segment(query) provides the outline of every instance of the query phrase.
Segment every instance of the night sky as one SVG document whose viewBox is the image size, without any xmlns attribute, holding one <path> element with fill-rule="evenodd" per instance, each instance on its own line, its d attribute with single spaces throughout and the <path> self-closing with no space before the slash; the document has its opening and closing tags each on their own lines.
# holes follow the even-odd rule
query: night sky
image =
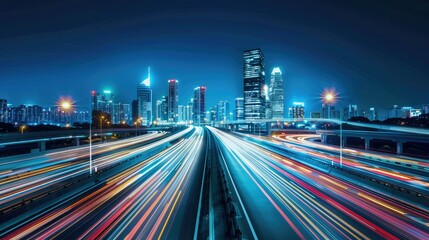
<svg viewBox="0 0 429 240">
<path fill-rule="evenodd" d="M 384 4 L 373 1 L 344 1 L 320 3 L 316 1 L 232 1 L 192 2 L 172 1 L 60 1 L 55 0 L 37 4 L 29 2 L 15 1 L 0 4 L 0 98 L 5 98 L 14 105 L 24 104 L 53 105 L 60 96 L 71 96 L 78 106 L 89 105 L 89 91 L 107 89 L 114 91 L 117 100 L 129 103 L 136 97 L 136 85 L 146 77 L 147 66 L 151 66 L 154 101 L 167 93 L 167 79 L 174 78 L 179 80 L 179 104 L 185 104 L 192 96 L 193 88 L 200 85 L 207 86 L 208 107 L 212 106 L 219 100 L 232 100 L 243 95 L 242 50 L 260 47 L 265 54 L 267 74 L 277 65 L 283 71 L 287 107 L 294 101 L 305 101 L 308 111 L 321 109 L 319 97 L 324 88 L 335 88 L 341 95 L 340 105 L 357 104 L 361 107 L 390 108 L 394 103 L 402 106 L 429 103 L 429 1 L 388 1 Z"/>
</svg>

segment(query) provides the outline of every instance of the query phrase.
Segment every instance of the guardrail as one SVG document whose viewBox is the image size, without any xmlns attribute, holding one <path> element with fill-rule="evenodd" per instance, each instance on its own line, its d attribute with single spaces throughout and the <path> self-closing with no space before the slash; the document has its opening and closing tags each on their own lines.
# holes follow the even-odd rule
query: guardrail
<svg viewBox="0 0 429 240">
<path fill-rule="evenodd" d="M 245 139 L 258 145 L 272 152 L 274 147 L 278 151 L 273 151 L 281 155 L 289 157 L 296 161 L 331 175 L 335 175 L 347 181 L 357 184 L 363 181 L 370 186 L 383 189 L 387 193 L 391 193 L 391 196 L 396 196 L 411 200 L 426 207 L 429 207 L 429 194 L 417 189 L 411 187 L 410 185 L 397 183 L 393 183 L 388 179 L 376 174 L 367 173 L 360 172 L 343 166 L 342 168 L 336 165 L 333 166 L 329 163 L 315 159 L 299 152 L 282 147 L 264 140 L 245 137 Z M 272 148 L 268 148 L 262 144 L 266 144 L 272 147 Z"/>
<path fill-rule="evenodd" d="M 44 192 L 35 194 L 30 197 L 23 198 L 19 202 L 5 206 L 0 209 L 0 233 L 9 226 L 13 225 L 30 217 L 38 215 L 53 205 L 59 203 L 63 203 L 83 194 L 105 183 L 108 178 L 136 164 L 141 160 L 150 158 L 161 152 L 171 146 L 171 143 L 176 142 L 178 138 L 185 138 L 192 134 L 194 130 L 193 130 L 179 137 L 143 152 L 137 152 L 129 156 L 123 158 L 119 161 L 105 168 L 99 170 L 92 175 L 84 174 L 71 178 L 65 180 L 56 187 Z"/>
</svg>

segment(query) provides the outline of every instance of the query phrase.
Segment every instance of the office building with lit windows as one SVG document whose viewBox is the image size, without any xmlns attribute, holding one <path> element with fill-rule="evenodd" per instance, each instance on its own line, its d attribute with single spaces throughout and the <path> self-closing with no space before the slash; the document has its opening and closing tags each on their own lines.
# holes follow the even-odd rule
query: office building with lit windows
<svg viewBox="0 0 429 240">
<path fill-rule="evenodd" d="M 142 125 L 144 125 L 148 126 L 152 124 L 152 90 L 150 86 L 151 82 L 150 73 L 150 67 L 148 70 L 148 77 L 140 83 L 137 87 L 137 91 L 138 111 L 138 117 L 142 119 Z"/>
<path fill-rule="evenodd" d="M 280 119 L 284 118 L 284 93 L 283 82 L 282 73 L 279 67 L 276 67 L 272 70 L 271 75 L 271 79 L 269 89 L 269 96 L 272 118 L 275 119 Z"/>
<path fill-rule="evenodd" d="M 205 122 L 206 106 L 206 101 L 205 97 L 206 93 L 206 88 L 205 86 L 201 86 L 194 89 L 193 108 L 193 123 L 194 125 L 198 125 Z"/>
<path fill-rule="evenodd" d="M 169 83 L 168 100 L 168 121 L 171 122 L 177 122 L 178 120 L 178 100 L 179 102 L 178 95 L 178 80 L 174 79 L 171 79 L 167 82 Z"/>
<path fill-rule="evenodd" d="M 250 50 L 243 51 L 243 64 L 244 86 L 244 114 L 246 120 L 259 119 L 265 119 L 265 109 L 266 101 L 264 95 L 265 74 L 265 70 L 264 55 L 260 49 L 254 49 Z"/>
</svg>

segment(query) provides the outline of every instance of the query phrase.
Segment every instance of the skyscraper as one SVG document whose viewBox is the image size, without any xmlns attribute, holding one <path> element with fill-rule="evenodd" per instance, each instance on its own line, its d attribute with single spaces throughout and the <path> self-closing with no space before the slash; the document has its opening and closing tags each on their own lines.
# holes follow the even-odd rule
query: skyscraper
<svg viewBox="0 0 429 240">
<path fill-rule="evenodd" d="M 264 55 L 260 49 L 253 49 L 251 50 L 247 50 L 243 52 L 244 91 L 244 111 L 246 120 L 259 119 L 265 119 L 265 104 L 266 104 L 264 96 L 263 89 L 265 82 L 265 70 Z"/>
<path fill-rule="evenodd" d="M 8 122 L 8 113 L 7 100 L 5 99 L 0 99 L 0 122 L 4 122 L 4 123 Z"/>
<path fill-rule="evenodd" d="M 137 87 L 137 91 L 138 111 L 138 117 L 143 119 L 142 120 L 142 125 L 146 125 L 147 126 L 151 125 L 152 121 L 152 90 L 150 87 L 151 82 L 150 73 L 150 66 L 148 69 L 148 77 L 140 83 Z"/>
<path fill-rule="evenodd" d="M 128 123 L 130 122 L 130 104 L 116 103 L 114 103 L 113 106 L 113 115 L 111 115 L 112 121 L 113 124 L 117 124 Z"/>
<path fill-rule="evenodd" d="M 294 102 L 292 107 L 290 109 L 290 118 L 292 118 L 297 119 L 295 118 L 301 119 L 305 117 L 305 108 L 304 110 L 305 104 L 302 102 Z"/>
<path fill-rule="evenodd" d="M 216 109 L 215 108 L 216 113 L 216 117 L 214 121 L 225 121 L 229 120 L 229 103 L 226 99 L 225 101 L 218 101 Z"/>
<path fill-rule="evenodd" d="M 235 101 L 235 119 L 238 120 L 244 120 L 244 98 L 236 98 Z"/>
<path fill-rule="evenodd" d="M 176 121 L 180 122 L 184 122 L 185 120 L 185 106 L 183 105 L 178 105 L 178 120 Z"/>
<path fill-rule="evenodd" d="M 185 121 L 188 122 L 192 121 L 193 119 L 193 99 L 191 99 L 191 101 L 186 105 L 185 112 Z"/>
<path fill-rule="evenodd" d="M 109 90 L 104 90 L 101 95 L 97 99 L 97 110 L 108 113 L 112 116 L 114 115 L 113 110 L 114 98 L 114 94 Z"/>
<path fill-rule="evenodd" d="M 206 88 L 205 86 L 201 86 L 194 89 L 193 108 L 193 122 L 196 126 L 200 124 L 205 122 L 204 121 L 206 110 L 206 102 L 205 98 L 206 92 Z"/>
<path fill-rule="evenodd" d="M 133 100 L 131 105 L 131 109 L 132 119 L 131 118 L 132 123 L 136 122 L 138 119 L 138 100 Z"/>
<path fill-rule="evenodd" d="M 171 79 L 167 82 L 169 82 L 169 86 L 168 103 L 168 121 L 173 122 L 177 122 L 178 120 L 178 80 L 174 79 Z"/>
<path fill-rule="evenodd" d="M 283 84 L 282 73 L 279 67 L 275 67 L 272 71 L 269 92 L 270 105 L 271 105 L 272 118 L 277 119 L 285 118 L 284 117 L 284 95 Z"/>
</svg>

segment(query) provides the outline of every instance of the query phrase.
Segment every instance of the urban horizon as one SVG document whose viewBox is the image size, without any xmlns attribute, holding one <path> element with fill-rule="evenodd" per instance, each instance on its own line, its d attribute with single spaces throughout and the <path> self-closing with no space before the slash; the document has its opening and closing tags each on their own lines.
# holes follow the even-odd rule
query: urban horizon
<svg viewBox="0 0 429 240">
<path fill-rule="evenodd" d="M 388 108 L 379 108 L 375 104 L 368 107 L 363 106 L 358 103 L 348 103 L 340 98 L 344 97 L 331 86 L 320 90 L 318 95 L 314 94 L 312 102 L 298 101 L 287 103 L 285 99 L 288 94 L 293 96 L 297 94 L 287 87 L 288 78 L 283 77 L 284 75 L 281 71 L 282 67 L 276 66 L 268 68 L 267 74 L 268 78 L 264 80 L 264 85 L 269 86 L 272 74 L 270 69 L 280 71 L 282 81 L 287 83 L 282 85 L 282 90 L 287 93 L 283 95 L 283 110 L 282 117 L 276 116 L 277 119 L 282 118 L 303 118 L 295 116 L 291 112 L 294 106 L 301 105 L 304 107 L 304 118 L 311 118 L 313 114 L 320 115 L 323 110 L 324 101 L 323 95 L 326 91 L 338 94 L 336 101 L 330 105 L 337 107 L 337 111 L 342 111 L 334 115 L 336 119 L 345 120 L 349 119 L 343 116 L 343 109 L 352 108 L 355 113 L 351 116 L 359 116 L 366 117 L 372 121 L 377 120 L 383 121 L 383 120 L 394 117 L 411 117 L 426 113 L 429 113 L 429 104 L 422 103 L 420 104 L 412 104 L 401 106 L 393 104 Z M 30 106 L 42 107 L 44 111 L 52 111 L 56 108 L 61 107 L 61 101 L 71 102 L 74 113 L 80 115 L 89 113 L 88 109 L 90 104 L 89 96 L 86 103 L 82 101 L 78 102 L 71 96 L 59 96 L 51 105 L 33 104 L 16 104 L 15 107 L 20 106 Z M 114 103 L 125 105 L 128 112 L 126 119 L 117 120 L 113 123 L 118 124 L 125 122 L 132 125 L 136 120 L 131 117 L 131 112 L 132 100 L 128 102 L 122 101 L 123 97 L 119 97 L 108 87 L 102 90 L 95 90 L 88 91 L 88 96 L 93 91 L 98 95 L 109 95 L 114 96 Z M 236 98 L 241 98 L 245 95 L 233 97 L 222 97 L 212 103 L 206 103 L 207 108 L 205 112 L 214 111 L 220 101 L 226 101 L 230 110 L 226 114 L 229 121 L 240 119 L 237 116 Z M 193 94 L 188 94 L 188 99 L 182 97 L 184 91 L 191 92 L 192 89 L 185 90 L 180 87 L 179 81 L 173 78 L 166 80 L 167 83 L 173 80 L 179 83 L 178 92 L 178 105 L 186 107 L 193 100 Z M 169 121 L 166 119 L 160 119 L 156 103 L 164 98 L 169 94 L 162 94 L 158 93 L 151 96 L 162 96 L 152 100 L 152 105 L 154 120 Z M 398 110 L 402 109 L 403 112 L 412 110 L 418 112 L 413 114 L 400 114 L 396 113 L 390 114 L 387 111 Z M 77 122 L 81 123 L 88 122 L 89 116 L 81 116 L 75 118 Z M 150 76 L 149 69 L 145 76 L 151 79 L 149 86 L 155 82 Z M 9 100 L 6 105 L 10 110 L 14 105 Z M 44 121 L 43 124 L 59 124 L 59 122 L 50 122 Z M 17 125 L 19 121 L 6 121 Z M 108 113 L 113 116 L 113 109 Z M 215 121 L 220 119 L 212 119 L 207 122 Z M 209 88 L 207 94 L 211 96 Z M 32 124 L 41 124 L 42 120 L 37 123 Z M 90 107 L 94 110 L 94 104 Z M 378 112 L 376 114 L 370 112 L 372 111 Z M 296 99 L 305 99 L 299 97 Z M 205 84 L 200 85 L 205 87 Z"/>
<path fill-rule="evenodd" d="M 187 239 L 202 240 L 225 239 L 237 240 L 320 239 L 429 239 L 429 70 L 427 66 L 429 53 L 429 1 L 373 1 L 367 0 L 336 2 L 312 0 L 292 1 L 178 1 L 48 0 L 44 1 L 11 1 L 2 3 L 0 9 L 0 178 L 0 239 Z"/>
</svg>

